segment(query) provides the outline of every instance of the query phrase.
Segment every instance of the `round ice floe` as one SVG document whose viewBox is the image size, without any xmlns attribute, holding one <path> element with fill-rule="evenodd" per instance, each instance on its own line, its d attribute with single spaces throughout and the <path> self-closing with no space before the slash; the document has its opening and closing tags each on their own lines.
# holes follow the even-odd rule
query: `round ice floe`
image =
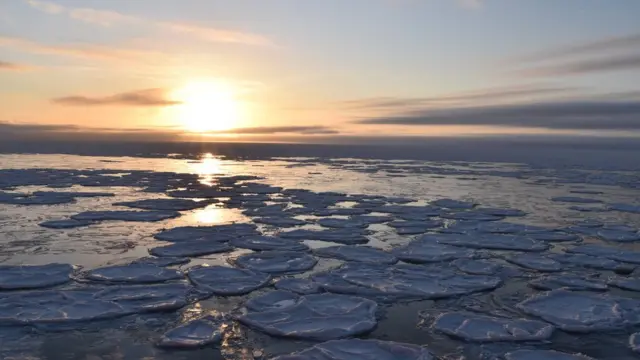
<svg viewBox="0 0 640 360">
<path fill-rule="evenodd" d="M 18 205 L 54 205 L 71 203 L 75 202 L 75 198 L 64 193 L 50 192 L 39 192 L 39 195 L 34 194 L 12 193 L 0 192 L 0 203 Z"/>
<path fill-rule="evenodd" d="M 530 281 L 529 285 L 534 288 L 544 290 L 554 290 L 562 288 L 572 290 L 597 291 L 606 291 L 608 288 L 606 283 L 597 280 L 574 275 L 556 275 L 554 276 L 549 276 Z"/>
<path fill-rule="evenodd" d="M 86 273 L 85 277 L 92 281 L 126 283 L 155 283 L 173 280 L 183 279 L 183 274 L 179 271 L 165 268 L 150 264 L 138 263 L 140 264 L 118 265 L 94 269 Z"/>
<path fill-rule="evenodd" d="M 310 348 L 294 354 L 281 356 L 272 360 L 381 360 L 431 360 L 435 359 L 428 349 L 417 345 L 393 342 L 374 340 L 349 339 L 347 340 L 335 340 L 316 345 Z"/>
<path fill-rule="evenodd" d="M 504 355 L 505 360 L 596 360 L 592 358 L 585 355 L 579 354 L 570 354 L 556 351 L 552 350 L 517 350 L 512 352 L 511 352 Z"/>
<path fill-rule="evenodd" d="M 476 260 L 464 258 L 455 260 L 451 264 L 461 271 L 469 274 L 480 275 L 491 275 L 495 274 L 500 270 L 501 266 L 489 260 Z"/>
<path fill-rule="evenodd" d="M 605 225 L 601 221 L 592 219 L 588 219 L 580 221 L 579 221 L 575 223 L 576 226 L 590 228 L 597 228 L 602 227 Z"/>
<path fill-rule="evenodd" d="M 212 202 L 208 201 L 196 201 L 188 199 L 147 199 L 135 201 L 113 203 L 116 206 L 122 206 L 146 210 L 180 211 L 191 210 L 208 206 Z"/>
<path fill-rule="evenodd" d="M 640 264 L 640 252 L 636 251 L 592 244 L 588 244 L 566 249 L 567 252 L 571 253 L 588 255 L 592 257 L 597 257 L 635 264 Z"/>
<path fill-rule="evenodd" d="M 114 193 L 104 192 L 59 192 L 41 191 L 37 191 L 32 193 L 33 196 L 68 196 L 76 198 L 81 197 L 87 198 L 98 197 L 114 197 L 115 195 Z"/>
<path fill-rule="evenodd" d="M 329 209 L 323 209 L 314 211 L 313 215 L 318 216 L 352 216 L 363 215 L 369 213 L 370 211 L 366 209 L 358 208 L 331 208 Z"/>
<path fill-rule="evenodd" d="M 53 290 L 13 293 L 0 297 L 0 324 L 11 325 L 17 325 L 67 323 L 115 318 L 132 314 L 175 310 L 187 305 L 187 295 L 193 288 L 184 284 L 158 284 L 140 286 L 136 285 L 118 286 L 94 288 L 95 287 L 58 291 Z"/>
<path fill-rule="evenodd" d="M 154 257 L 143 257 L 132 262 L 132 264 L 148 264 L 157 266 L 161 267 L 165 267 L 179 265 L 183 265 L 188 263 L 192 260 L 188 258 L 176 257 L 175 258 L 167 257 L 160 258 Z"/>
<path fill-rule="evenodd" d="M 212 344 L 216 344 L 222 341 L 225 329 L 228 325 L 225 318 L 222 316 L 209 315 L 189 322 L 172 329 L 165 333 L 159 341 L 157 345 L 164 348 L 197 348 Z"/>
<path fill-rule="evenodd" d="M 421 238 L 422 241 L 430 241 L 448 245 L 463 247 L 483 249 L 502 250 L 528 251 L 535 252 L 543 251 L 548 249 L 549 245 L 532 239 L 527 237 L 518 236 L 486 234 L 480 235 L 440 234 L 438 235 L 426 235 Z"/>
<path fill-rule="evenodd" d="M 443 222 L 439 220 L 426 220 L 424 221 L 393 221 L 387 224 L 388 226 L 396 228 L 420 228 L 429 229 L 439 227 L 443 225 Z"/>
<path fill-rule="evenodd" d="M 631 273 L 635 268 L 635 266 L 630 265 L 619 262 L 603 256 L 594 256 L 578 253 L 571 253 L 569 254 L 551 254 L 550 257 L 559 262 L 569 265 L 588 268 L 604 270 L 610 270 L 622 273 Z"/>
<path fill-rule="evenodd" d="M 555 197 L 551 198 L 552 201 L 557 202 L 563 202 L 578 203 L 585 204 L 602 203 L 602 201 L 597 199 L 584 198 L 580 197 L 565 196 L 561 196 L 559 197 Z"/>
<path fill-rule="evenodd" d="M 447 219 L 459 220 L 468 221 L 497 221 L 502 220 L 505 216 L 500 216 L 488 214 L 483 212 L 474 211 L 470 210 L 470 211 L 451 212 L 445 213 L 441 213 L 440 217 Z"/>
<path fill-rule="evenodd" d="M 506 217 L 521 217 L 526 215 L 526 212 L 518 209 L 506 208 L 478 208 L 474 211 L 481 213 L 497 216 Z"/>
<path fill-rule="evenodd" d="M 304 229 L 297 229 L 292 231 L 282 232 L 278 235 L 283 238 L 303 240 L 316 240 L 339 243 L 347 245 L 364 244 L 369 241 L 364 235 L 366 234 L 355 229 L 350 229 L 346 230 L 342 229 L 328 230 L 319 231 Z"/>
<path fill-rule="evenodd" d="M 170 211 L 155 211 L 89 211 L 76 214 L 71 216 L 72 219 L 83 221 L 122 221 L 145 222 L 154 222 L 174 218 L 181 216 L 180 212 Z"/>
<path fill-rule="evenodd" d="M 608 284 L 625 290 L 634 291 L 640 292 L 640 279 L 638 278 L 611 278 L 613 279 L 609 279 Z"/>
<path fill-rule="evenodd" d="M 369 226 L 369 223 L 355 219 L 346 219 L 328 218 L 324 218 L 317 221 L 318 225 L 325 227 L 332 228 L 365 228 Z"/>
<path fill-rule="evenodd" d="M 377 305 L 373 301 L 357 297 L 331 294 L 303 295 L 295 304 L 275 310 L 260 312 L 253 312 L 238 318 L 240 322 L 262 332 L 275 336 L 290 337 L 317 340 L 326 340 L 337 339 L 362 334 L 370 331 L 377 325 L 376 316 Z"/>
<path fill-rule="evenodd" d="M 569 209 L 581 212 L 607 212 L 611 210 L 610 208 L 602 206 L 587 206 L 573 205 L 575 206 L 570 206 Z"/>
<path fill-rule="evenodd" d="M 210 241 L 214 241 L 225 242 L 230 240 L 235 237 L 259 235 L 254 224 L 241 223 L 237 224 L 233 224 L 210 226 L 187 226 L 168 229 L 154 235 L 154 238 L 164 241 L 174 242 L 189 241 L 204 238 Z"/>
<path fill-rule="evenodd" d="M 291 274 L 302 273 L 313 268 L 317 264 L 317 259 L 310 255 L 304 253 L 287 251 L 265 251 L 267 252 L 254 253 L 241 256 L 234 260 L 235 264 L 241 267 L 265 273 L 276 274 Z"/>
<path fill-rule="evenodd" d="M 610 204 L 609 207 L 611 210 L 623 212 L 636 213 L 640 213 L 640 205 L 631 204 L 617 203 L 613 203 L 615 204 Z"/>
<path fill-rule="evenodd" d="M 285 215 L 284 211 L 288 204 L 273 204 L 267 206 L 256 208 L 248 209 L 242 212 L 245 216 L 260 217 L 277 217 Z"/>
<path fill-rule="evenodd" d="M 469 259 L 475 256 L 475 251 L 458 247 L 423 241 L 417 240 L 404 246 L 393 249 L 392 254 L 396 256 L 400 260 L 411 263 L 426 263 L 448 261 L 463 258 Z"/>
<path fill-rule="evenodd" d="M 395 214 L 399 216 L 412 216 L 428 218 L 427 217 L 437 216 L 441 213 L 442 209 L 438 207 L 430 206 L 391 205 L 388 205 L 375 209 L 376 212 L 384 213 Z"/>
<path fill-rule="evenodd" d="M 640 241 L 640 233 L 609 229 L 600 229 L 597 233 L 599 237 L 606 241 L 621 242 L 631 242 Z"/>
<path fill-rule="evenodd" d="M 195 241 L 182 242 L 160 247 L 151 248 L 149 251 L 150 254 L 159 257 L 194 257 L 212 254 L 228 252 L 233 250 L 233 248 L 227 244 L 223 243 L 205 240 L 197 240 Z"/>
<path fill-rule="evenodd" d="M 253 220 L 256 223 L 264 224 L 273 226 L 282 227 L 290 227 L 301 226 L 307 224 L 306 221 L 288 217 L 280 216 L 278 217 L 269 217 L 257 218 Z"/>
<path fill-rule="evenodd" d="M 437 299 L 494 289 L 501 284 L 501 280 L 495 277 L 485 276 L 464 275 L 445 269 L 429 268 L 424 266 L 403 264 L 391 266 L 350 263 L 340 268 L 312 275 L 312 279 L 324 289 L 330 292 L 359 295 L 384 300 L 404 300 Z"/>
<path fill-rule="evenodd" d="M 227 296 L 244 295 L 267 285 L 271 279 L 270 275 L 253 271 L 246 269 L 241 269 L 218 266 L 199 266 L 191 268 L 187 274 L 189 278 L 197 287 L 217 295 Z"/>
<path fill-rule="evenodd" d="M 300 296 L 291 292 L 281 290 L 277 290 L 266 293 L 260 296 L 249 299 L 245 304 L 245 306 L 248 310 L 261 312 L 282 309 L 296 304 Z"/>
<path fill-rule="evenodd" d="M 629 338 L 629 345 L 632 350 L 637 353 L 640 353 L 640 333 L 633 333 Z"/>
<path fill-rule="evenodd" d="M 344 245 L 342 246 L 334 246 L 316 249 L 314 250 L 314 254 L 318 256 L 338 259 L 342 260 L 375 264 L 395 264 L 398 260 L 396 257 L 382 250 L 366 246 L 354 246 Z"/>
<path fill-rule="evenodd" d="M 447 313 L 437 317 L 433 325 L 433 328 L 448 335 L 469 341 L 480 342 L 523 341 L 545 340 L 551 337 L 555 328 L 547 323 L 539 321 L 522 319 L 509 319 L 462 313 Z"/>
<path fill-rule="evenodd" d="M 515 255 L 504 256 L 504 259 L 509 262 L 517 265 L 527 269 L 535 270 L 543 272 L 557 272 L 563 270 L 563 265 L 559 262 L 551 258 L 540 255 L 534 254 L 519 254 Z"/>
<path fill-rule="evenodd" d="M 560 290 L 556 290 L 532 297 L 518 304 L 517 308 L 530 315 L 539 317 L 563 330 L 571 332 L 591 332 L 621 329 L 640 324 L 640 301 L 633 299 Z"/>
<path fill-rule="evenodd" d="M 64 219 L 60 220 L 56 220 L 46 221 L 39 224 L 39 226 L 47 228 L 56 229 L 68 229 L 87 226 L 93 224 L 93 222 L 84 220 L 84 221 L 72 219 Z"/>
<path fill-rule="evenodd" d="M 74 268 L 70 264 L 53 263 L 45 265 L 18 265 L 14 266 L 8 265 L 0 266 L 0 290 L 28 289 L 43 288 L 63 284 L 70 281 L 70 276 Z"/>
<path fill-rule="evenodd" d="M 580 240 L 580 237 L 574 234 L 567 233 L 556 231 L 551 231 L 547 232 L 540 232 L 528 234 L 526 235 L 536 240 L 552 242 L 566 242 Z"/>
<path fill-rule="evenodd" d="M 251 237 L 246 237 L 233 239 L 230 243 L 231 246 L 258 251 L 268 251 L 272 250 L 289 251 L 307 251 L 310 249 L 304 244 L 294 240 L 265 236 L 255 236 Z"/>
<path fill-rule="evenodd" d="M 441 199 L 430 202 L 432 205 L 437 206 L 442 208 L 455 209 L 471 209 L 478 205 L 472 202 L 468 202 L 450 199 Z"/>
<path fill-rule="evenodd" d="M 303 295 L 313 294 L 323 292 L 319 285 L 312 281 L 308 279 L 294 278 L 283 278 L 275 283 L 275 288 L 279 290 L 283 290 Z"/>
</svg>

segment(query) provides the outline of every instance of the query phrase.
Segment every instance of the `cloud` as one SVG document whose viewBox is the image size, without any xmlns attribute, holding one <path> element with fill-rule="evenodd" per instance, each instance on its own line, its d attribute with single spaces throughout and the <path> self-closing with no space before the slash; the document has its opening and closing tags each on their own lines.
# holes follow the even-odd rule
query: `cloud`
<svg viewBox="0 0 640 360">
<path fill-rule="evenodd" d="M 584 55 L 599 55 L 616 51 L 625 51 L 631 49 L 637 49 L 640 45 L 640 34 L 631 34 L 628 35 L 612 37 L 605 39 L 566 46 L 539 52 L 523 56 L 515 59 L 518 62 L 533 62 L 555 60 L 562 59 Z"/>
<path fill-rule="evenodd" d="M 452 108 L 436 110 L 422 110 L 393 116 L 364 119 L 355 121 L 361 124 L 426 126 L 437 125 L 494 126 L 510 127 L 543 128 L 561 130 L 640 130 L 640 101 L 575 101 L 571 102 L 550 102 L 497 106 Z"/>
<path fill-rule="evenodd" d="M 471 103 L 479 101 L 502 101 L 539 96 L 554 95 L 579 91 L 581 88 L 562 86 L 526 85 L 512 86 L 491 88 L 432 97 L 413 98 L 380 97 L 345 101 L 338 103 L 343 107 L 349 109 L 388 110 L 401 110 L 419 107 L 423 108 L 429 106 L 441 106 L 453 103 Z"/>
<path fill-rule="evenodd" d="M 145 107 L 166 106 L 177 105 L 181 103 L 164 98 L 164 90 L 155 88 L 121 93 L 109 96 L 103 97 L 73 96 L 62 97 L 51 99 L 54 103 L 73 106 L 107 106 L 111 105 L 128 106 L 141 106 Z"/>
<path fill-rule="evenodd" d="M 48 45 L 24 39 L 13 37 L 0 36 L 0 47 L 10 47 L 31 53 L 46 54 L 75 57 L 85 59 L 94 59 L 116 61 L 138 61 L 148 59 L 156 58 L 163 55 L 162 53 L 153 51 L 137 49 L 118 48 L 96 45 L 83 44 L 67 45 L 63 46 L 59 45 Z"/>
<path fill-rule="evenodd" d="M 322 126 L 278 126 L 276 127 L 255 127 L 241 128 L 212 132 L 207 132 L 210 134 L 224 134 L 263 135 L 268 134 L 291 133 L 308 135 L 325 134 L 335 134 L 339 133 L 338 131 L 333 129 Z"/>
<path fill-rule="evenodd" d="M 587 59 L 556 65 L 543 66 L 523 71 L 525 75 L 540 76 L 576 75 L 605 72 L 618 71 L 635 70 L 640 69 L 640 54 L 633 54 L 631 55 L 619 55 L 594 59 Z"/>
<path fill-rule="evenodd" d="M 23 71 L 31 69 L 32 67 L 26 65 L 8 62 L 2 61 L 0 59 L 0 71 Z"/>
<path fill-rule="evenodd" d="M 64 7 L 58 4 L 45 1 L 27 0 L 28 4 L 35 9 L 52 14 L 65 14 L 75 20 L 95 25 L 106 27 L 118 25 L 136 25 L 155 28 L 165 31 L 192 36 L 208 42 L 229 43 L 234 43 L 247 45 L 266 46 L 274 45 L 266 36 L 249 32 L 227 29 L 215 28 L 196 24 L 167 21 L 157 21 L 124 14 L 115 11 L 86 8 L 78 8 Z"/>
</svg>

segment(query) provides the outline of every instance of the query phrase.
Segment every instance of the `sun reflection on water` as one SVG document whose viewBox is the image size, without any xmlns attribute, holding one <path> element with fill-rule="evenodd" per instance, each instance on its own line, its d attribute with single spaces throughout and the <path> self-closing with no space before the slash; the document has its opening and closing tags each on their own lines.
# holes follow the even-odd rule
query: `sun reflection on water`
<svg viewBox="0 0 640 360">
<path fill-rule="evenodd" d="M 220 223 L 224 222 L 225 218 L 224 213 L 225 209 L 221 208 L 218 208 L 214 206 L 209 206 L 209 207 L 199 210 L 194 213 L 194 218 L 198 223 L 213 224 Z"/>
<path fill-rule="evenodd" d="M 210 153 L 204 154 L 199 162 L 190 164 L 191 170 L 200 176 L 200 183 L 204 185 L 211 186 L 215 185 L 216 181 L 216 177 L 224 174 L 222 167 L 222 162 L 219 158 L 215 157 Z"/>
</svg>

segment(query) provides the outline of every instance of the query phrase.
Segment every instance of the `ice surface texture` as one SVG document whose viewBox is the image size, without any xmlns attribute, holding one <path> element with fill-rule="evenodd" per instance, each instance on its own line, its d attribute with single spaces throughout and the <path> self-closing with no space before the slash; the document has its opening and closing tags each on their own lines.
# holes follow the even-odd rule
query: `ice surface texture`
<svg viewBox="0 0 640 360">
<path fill-rule="evenodd" d="M 307 279 L 293 278 L 285 278 L 280 280 L 275 283 L 275 288 L 279 290 L 284 290 L 302 295 L 313 294 L 323 292 L 319 285 L 312 281 Z"/>
<path fill-rule="evenodd" d="M 0 295 L 0 324 L 11 325 L 20 325 L 50 323 L 64 323 L 114 318 L 137 313 L 175 310 L 187 305 L 187 296 L 191 287 L 184 284 L 163 284 L 159 285 L 116 286 L 104 288 L 86 288 L 60 291 L 48 290 L 13 293 Z"/>
<path fill-rule="evenodd" d="M 218 343 L 222 340 L 225 328 L 227 325 L 223 316 L 217 316 L 209 315 L 189 322 L 170 330 L 164 334 L 158 343 L 158 347 L 171 348 L 195 348 Z"/>
<path fill-rule="evenodd" d="M 444 245 L 420 240 L 416 240 L 404 246 L 393 249 L 392 253 L 398 258 L 403 261 L 411 263 L 426 263 L 446 261 L 464 258 L 471 258 L 475 256 L 475 251 L 454 246 Z"/>
<path fill-rule="evenodd" d="M 279 236 L 283 238 L 303 240 L 316 240 L 339 243 L 347 245 L 364 244 L 370 241 L 364 236 L 367 232 L 359 232 L 352 229 L 336 229 L 320 231 L 303 229 L 294 230 L 280 233 Z"/>
<path fill-rule="evenodd" d="M 234 249 L 232 247 L 225 243 L 214 242 L 205 240 L 195 240 L 197 241 L 182 242 L 160 247 L 156 247 L 149 250 L 149 253 L 155 256 L 162 257 L 194 257 L 218 253 L 228 252 Z"/>
<path fill-rule="evenodd" d="M 272 360 L 431 360 L 435 359 L 428 349 L 417 345 L 393 342 L 374 340 L 349 339 L 345 340 L 334 340 L 319 344 L 297 353 L 278 357 Z"/>
<path fill-rule="evenodd" d="M 539 317 L 563 330 L 571 332 L 590 332 L 621 329 L 640 324 L 640 301 L 633 299 L 584 293 L 573 292 L 565 290 L 556 290 L 534 296 L 518 304 L 517 308 L 530 315 Z"/>
<path fill-rule="evenodd" d="M 275 290 L 260 296 L 249 299 L 245 304 L 245 306 L 248 310 L 261 312 L 280 309 L 286 307 L 294 305 L 299 300 L 299 295 L 288 291 L 279 290 Z"/>
<path fill-rule="evenodd" d="M 505 360 L 596 360 L 592 358 L 581 354 L 571 354 L 550 350 L 517 350 L 512 352 L 511 352 L 504 355 Z"/>
<path fill-rule="evenodd" d="M 109 282 L 132 283 L 155 283 L 173 280 L 177 280 L 185 278 L 180 271 L 165 268 L 150 264 L 140 263 L 135 264 L 112 266 L 100 268 L 89 271 L 85 276 L 88 279 L 94 281 Z"/>
<path fill-rule="evenodd" d="M 238 318 L 240 322 L 258 330 L 274 336 L 291 337 L 318 340 L 332 340 L 361 334 L 371 331 L 377 324 L 375 315 L 378 305 L 373 301 L 357 297 L 331 294 L 304 295 L 294 304 L 274 310 L 250 313 Z"/>
<path fill-rule="evenodd" d="M 268 274 L 260 273 L 245 269 L 241 269 L 218 266 L 212 266 L 208 267 L 202 266 L 197 266 L 190 269 L 187 275 L 191 281 L 199 288 L 217 295 L 228 296 L 243 295 L 265 286 L 268 284 L 271 278 Z"/>
<path fill-rule="evenodd" d="M 344 245 L 342 246 L 334 246 L 322 248 L 314 250 L 314 254 L 318 256 L 338 259 L 342 260 L 375 264 L 395 264 L 398 260 L 395 256 L 382 250 L 366 246 L 354 246 Z"/>
<path fill-rule="evenodd" d="M 180 211 L 191 210 L 199 208 L 204 208 L 212 203 L 209 201 L 196 201 L 188 199 L 147 199 L 143 200 L 113 203 L 114 206 L 122 206 L 146 210 L 176 211 Z"/>
<path fill-rule="evenodd" d="M 232 262 L 241 267 L 260 272 L 274 274 L 292 274 L 301 273 L 311 269 L 316 265 L 317 261 L 313 256 L 299 252 L 283 251 L 270 251 L 266 252 L 254 253 L 240 256 Z"/>
<path fill-rule="evenodd" d="M 68 229 L 86 226 L 93 224 L 93 221 L 83 220 L 65 219 L 60 220 L 56 220 L 46 221 L 39 224 L 39 226 L 47 228 L 56 229 Z"/>
<path fill-rule="evenodd" d="M 519 236 L 486 234 L 482 235 L 441 234 L 437 235 L 426 235 L 420 238 L 420 241 L 431 242 L 442 244 L 479 249 L 508 250 L 539 252 L 549 249 L 549 245 L 532 239 L 527 237 Z"/>
<path fill-rule="evenodd" d="M 89 211 L 76 214 L 71 216 L 72 219 L 82 221 L 122 221 L 145 222 L 154 222 L 174 218 L 181 216 L 180 212 L 172 211 L 159 211 L 152 210 L 148 211 Z"/>
<path fill-rule="evenodd" d="M 0 290 L 29 289 L 43 288 L 63 284 L 70 281 L 70 276 L 74 268 L 70 264 L 53 263 L 45 265 L 18 265 L 14 266 L 8 265 L 0 266 Z"/>
<path fill-rule="evenodd" d="M 547 323 L 539 321 L 522 319 L 509 319 L 461 313 L 448 313 L 438 316 L 433 325 L 435 329 L 451 336 L 460 338 L 469 341 L 480 342 L 523 341 L 544 340 L 550 338 L 554 332 L 554 327 Z"/>
<path fill-rule="evenodd" d="M 177 242 L 195 240 L 202 238 L 209 240 L 222 241 L 220 242 L 228 241 L 235 237 L 250 236 L 261 235 L 256 230 L 256 226 L 253 224 L 239 223 L 240 224 L 235 224 L 211 226 L 189 226 L 177 227 L 160 232 L 154 235 L 155 238 L 162 241 Z"/>
<path fill-rule="evenodd" d="M 307 251 L 310 249 L 306 245 L 294 240 L 280 238 L 276 237 L 260 236 L 255 236 L 253 237 L 246 237 L 233 239 L 229 244 L 235 247 L 259 251 L 279 250 L 282 251 Z"/>
</svg>

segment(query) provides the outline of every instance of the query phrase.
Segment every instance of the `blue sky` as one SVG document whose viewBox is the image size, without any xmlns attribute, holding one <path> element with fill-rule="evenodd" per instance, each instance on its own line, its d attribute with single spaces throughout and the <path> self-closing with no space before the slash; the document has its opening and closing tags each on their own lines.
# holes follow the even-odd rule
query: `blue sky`
<svg viewBox="0 0 640 360">
<path fill-rule="evenodd" d="M 494 0 L 331 0 L 317 1 L 283 0 L 258 1 L 242 0 L 152 0 L 118 1 L 96 0 L 38 1 L 0 1 L 0 121 L 15 131 L 43 124 L 60 127 L 55 131 L 158 129 L 236 133 L 266 135 L 285 132 L 314 137 L 308 128 L 323 128 L 325 134 L 363 136 L 384 134 L 403 135 L 459 135 L 490 133 L 581 133 L 635 131 L 640 128 L 635 102 L 640 100 L 640 2 L 629 0 L 610 2 L 592 0 L 536 1 Z M 597 115 L 570 112 L 584 102 L 617 115 L 615 127 L 607 128 L 608 112 L 596 111 Z M 561 111 L 536 111 L 545 118 L 530 119 L 517 111 L 558 108 L 557 102 L 568 103 Z M 519 116 L 517 121 L 491 119 L 496 109 L 502 111 Z"/>
</svg>

